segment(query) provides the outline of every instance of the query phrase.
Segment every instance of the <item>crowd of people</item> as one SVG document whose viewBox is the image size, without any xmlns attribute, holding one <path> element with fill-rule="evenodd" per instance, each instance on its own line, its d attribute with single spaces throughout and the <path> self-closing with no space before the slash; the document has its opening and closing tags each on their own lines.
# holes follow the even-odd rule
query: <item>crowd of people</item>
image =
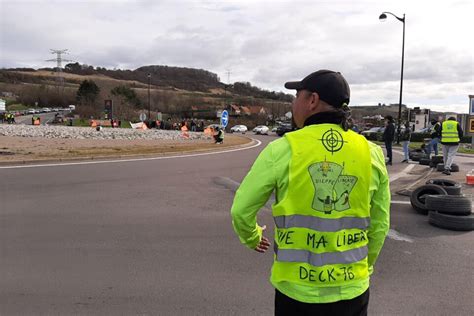
<svg viewBox="0 0 474 316">
<path fill-rule="evenodd" d="M 5 113 L 0 113 L 0 122 L 2 123 L 6 123 L 11 124 L 15 123 L 15 115 L 13 113 L 3 112 Z"/>
<path fill-rule="evenodd" d="M 431 120 L 431 138 L 427 144 L 423 145 L 427 157 L 430 158 L 432 154 L 438 155 L 438 143 L 442 143 L 442 147 L 444 166 L 443 174 L 450 175 L 453 162 L 459 148 L 459 144 L 463 136 L 463 131 L 461 125 L 457 122 L 455 117 L 450 117 L 441 122 L 435 119 Z M 388 160 L 386 162 L 387 165 L 392 165 L 392 144 L 395 140 L 396 132 L 393 116 L 387 116 L 385 120 L 385 129 L 383 135 L 383 142 L 384 140 Z M 404 159 L 401 161 L 408 164 L 409 160 L 409 146 L 412 133 L 409 122 L 405 122 L 405 126 L 403 130 L 400 134 L 400 140 L 403 145 Z"/>
<path fill-rule="evenodd" d="M 205 124 L 204 120 L 190 119 L 180 119 L 176 120 L 176 119 L 169 118 L 166 120 L 159 120 L 146 122 L 149 128 L 155 128 L 167 130 L 181 130 L 184 125 L 191 131 L 196 132 L 204 132 Z"/>
</svg>

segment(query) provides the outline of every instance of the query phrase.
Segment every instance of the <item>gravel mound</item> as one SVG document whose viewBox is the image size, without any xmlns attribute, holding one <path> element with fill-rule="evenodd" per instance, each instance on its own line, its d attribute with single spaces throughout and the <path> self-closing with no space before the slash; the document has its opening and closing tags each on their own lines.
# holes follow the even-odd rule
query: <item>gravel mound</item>
<svg viewBox="0 0 474 316">
<path fill-rule="evenodd" d="M 92 139 L 107 140 L 111 139 L 126 140 L 166 140 L 170 141 L 203 140 L 211 139 L 210 137 L 201 132 L 188 132 L 189 137 L 184 137 L 181 131 L 158 130 L 156 129 L 142 130 L 118 128 L 104 128 L 98 132 L 95 128 L 87 127 L 50 126 L 42 125 L 38 126 L 20 125 L 12 125 L 0 124 L 0 136 L 33 137 L 68 139 Z"/>
</svg>

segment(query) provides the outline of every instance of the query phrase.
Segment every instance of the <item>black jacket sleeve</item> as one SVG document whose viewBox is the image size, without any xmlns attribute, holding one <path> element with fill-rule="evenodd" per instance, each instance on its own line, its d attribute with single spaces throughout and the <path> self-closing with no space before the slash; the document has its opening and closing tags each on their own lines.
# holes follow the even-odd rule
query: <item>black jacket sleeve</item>
<svg viewBox="0 0 474 316">
<path fill-rule="evenodd" d="M 458 133 L 459 139 L 462 139 L 463 135 L 463 131 L 461 126 L 462 125 L 458 123 L 457 126 Z"/>
</svg>

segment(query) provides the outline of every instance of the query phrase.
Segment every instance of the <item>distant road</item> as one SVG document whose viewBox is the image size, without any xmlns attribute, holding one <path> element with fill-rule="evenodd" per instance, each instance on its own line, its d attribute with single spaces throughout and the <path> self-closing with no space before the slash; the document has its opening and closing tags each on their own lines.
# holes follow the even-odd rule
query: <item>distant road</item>
<svg viewBox="0 0 474 316">
<path fill-rule="evenodd" d="M 40 117 L 41 119 L 41 125 L 46 125 L 51 122 L 54 118 L 55 114 L 59 112 L 50 112 L 48 113 L 35 114 L 35 115 Z M 25 115 L 16 117 L 15 120 L 17 124 L 22 124 L 31 125 L 33 115 L 29 114 L 31 115 Z"/>
</svg>

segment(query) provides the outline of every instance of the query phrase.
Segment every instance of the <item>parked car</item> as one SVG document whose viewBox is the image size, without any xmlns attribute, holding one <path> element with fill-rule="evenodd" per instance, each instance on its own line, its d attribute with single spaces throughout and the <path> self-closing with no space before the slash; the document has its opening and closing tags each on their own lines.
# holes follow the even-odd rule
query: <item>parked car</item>
<svg viewBox="0 0 474 316">
<path fill-rule="evenodd" d="M 237 125 L 233 126 L 230 130 L 231 134 L 232 133 L 236 132 L 245 134 L 248 130 L 247 126 L 243 125 Z"/>
<path fill-rule="evenodd" d="M 432 127 L 424 127 L 426 128 L 422 128 L 414 131 L 414 133 L 431 133 L 431 131 Z"/>
<path fill-rule="evenodd" d="M 276 134 L 279 136 L 283 136 L 285 133 L 293 131 L 293 127 L 291 123 L 282 123 L 277 127 L 276 132 Z"/>
<path fill-rule="evenodd" d="M 385 129 L 385 127 L 373 127 L 368 130 L 364 131 L 361 132 L 362 135 L 366 137 L 370 137 L 372 134 L 383 133 Z"/>
<path fill-rule="evenodd" d="M 256 134 L 264 135 L 268 135 L 269 131 L 269 127 L 268 127 L 264 125 L 259 125 L 257 126 L 253 129 L 253 132 Z"/>
</svg>

